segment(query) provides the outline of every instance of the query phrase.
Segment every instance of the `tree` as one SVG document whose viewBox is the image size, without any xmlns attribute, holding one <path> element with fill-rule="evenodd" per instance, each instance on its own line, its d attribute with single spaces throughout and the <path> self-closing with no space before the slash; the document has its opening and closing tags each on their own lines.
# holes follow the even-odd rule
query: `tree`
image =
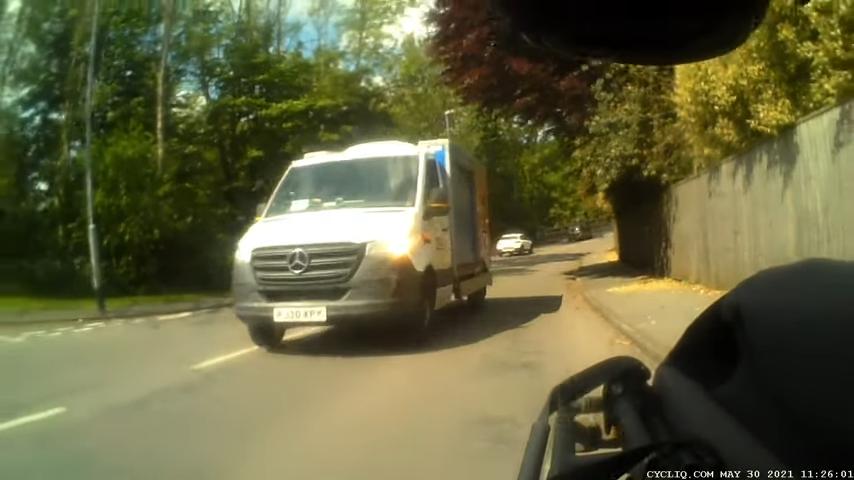
<svg viewBox="0 0 854 480">
<path fill-rule="evenodd" d="M 344 48 L 354 69 L 358 71 L 363 68 L 380 75 L 388 63 L 389 56 L 396 46 L 396 40 L 389 28 L 400 16 L 411 2 L 407 0 L 353 0 L 352 5 L 345 9 L 338 26 L 342 36 Z"/>
<path fill-rule="evenodd" d="M 586 124 L 586 133 L 575 140 L 575 150 L 572 157 L 583 167 L 582 173 L 594 183 L 596 190 L 605 192 L 633 180 L 647 180 L 663 185 L 680 179 L 690 172 L 690 163 L 683 153 L 683 140 L 677 121 L 675 105 L 672 96 L 674 78 L 673 69 L 669 67 L 650 67 L 619 65 L 611 65 L 600 80 L 595 83 L 592 90 L 596 104 L 595 110 Z"/>
<path fill-rule="evenodd" d="M 490 9 L 487 0 L 440 0 L 431 18 L 435 26 L 431 40 L 435 56 L 445 67 L 444 76 L 447 83 L 457 89 L 464 100 L 498 112 L 502 112 L 556 128 L 571 136 L 581 128 L 592 103 L 590 86 L 598 76 L 600 66 L 582 61 L 556 61 L 524 47 L 524 42 L 507 31 L 506 27 L 489 15 Z"/>
<path fill-rule="evenodd" d="M 103 10 L 97 25 L 97 83 L 92 93 L 92 155 L 95 210 L 101 234 L 105 280 L 111 291 L 140 292 L 179 288 L 225 288 L 231 251 L 236 237 L 245 228 L 258 201 L 267 195 L 289 161 L 309 149 L 341 147 L 358 139 L 385 136 L 391 131 L 390 117 L 383 111 L 382 91 L 365 83 L 363 73 L 341 68 L 341 53 L 332 51 L 308 57 L 296 50 L 283 50 L 272 12 L 283 13 L 286 2 L 244 1 L 235 12 L 229 2 L 210 2 L 168 13 L 171 0 L 161 10 L 112 6 Z M 0 184 L 1 205 L 9 198 L 19 204 L 0 221 L 5 238 L 33 237 L 11 254 L 24 260 L 20 282 L 43 292 L 84 290 L 89 269 L 84 202 L 84 178 L 80 160 L 84 138 L 82 103 L 90 22 L 86 12 L 47 0 L 32 0 L 21 18 L 18 54 L 9 65 L 7 104 L 0 105 L 0 168 L 13 179 Z M 0 52 L 7 52 L 9 38 L 1 36 Z"/>
<path fill-rule="evenodd" d="M 171 41 L 173 33 L 172 31 L 174 22 L 175 9 L 174 0 L 161 0 L 161 7 L 162 27 L 160 59 L 157 74 L 157 114 L 156 125 L 157 147 L 157 167 L 158 171 L 162 170 L 165 145 L 165 112 L 167 108 L 166 101 L 166 78 Z"/>
<path fill-rule="evenodd" d="M 424 45 L 410 35 L 402 41 L 400 55 L 387 81 L 387 108 L 401 137 L 413 140 L 445 136 L 445 112 L 451 109 L 455 109 L 456 124 L 466 129 L 470 124 L 467 114 L 461 110 L 462 105 L 455 93 L 441 82 L 441 67 L 428 57 Z"/>
<path fill-rule="evenodd" d="M 326 47 L 330 36 L 330 30 L 334 25 L 337 11 L 340 7 L 338 0 L 312 0 L 309 7 L 309 23 L 314 31 L 316 40 L 315 48 L 315 52 L 322 50 Z"/>
<path fill-rule="evenodd" d="M 275 27 L 275 45 L 276 53 L 281 53 L 286 28 L 285 27 L 285 19 L 290 6 L 289 0 L 276 0 L 276 8 L 274 17 Z"/>
<path fill-rule="evenodd" d="M 5 47 L 0 65 L 0 102 L 6 94 L 6 86 L 9 76 L 11 68 L 16 62 L 21 42 L 17 41 L 28 19 L 28 15 L 30 11 L 30 6 L 21 3 L 18 7 L 13 21 L 7 20 L 4 14 L 0 21 L 0 25 L 6 26 L 11 23 L 12 27 L 7 31 L 12 33 L 8 36 L 4 36 L 3 40 Z M 5 14 L 7 8 L 5 4 L 0 5 L 0 10 Z"/>
<path fill-rule="evenodd" d="M 765 22 L 742 47 L 723 57 L 700 63 L 678 67 L 675 88 L 676 102 L 681 122 L 686 127 L 689 152 L 700 167 L 714 164 L 764 138 L 770 138 L 808 113 L 832 104 L 854 93 L 854 70 L 850 46 L 854 41 L 854 8 L 851 1 L 816 0 L 803 7 L 780 0 L 772 1 Z"/>
</svg>

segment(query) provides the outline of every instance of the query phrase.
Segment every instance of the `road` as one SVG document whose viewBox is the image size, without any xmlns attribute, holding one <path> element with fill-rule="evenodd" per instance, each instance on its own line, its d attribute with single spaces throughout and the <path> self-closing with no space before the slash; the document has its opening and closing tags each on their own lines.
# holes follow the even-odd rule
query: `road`
<svg viewBox="0 0 854 480">
<path fill-rule="evenodd" d="M 413 349 L 398 335 L 368 330 L 329 330 L 289 331 L 282 351 L 271 353 L 253 348 L 240 324 L 228 310 L 90 325 L 76 325 L 40 332 L 0 331 L 0 419 L 0 479 L 230 479 L 273 478 L 304 479 L 515 479 L 530 424 L 552 385 L 593 362 L 616 354 L 641 354 L 584 303 L 577 284 L 565 276 L 589 248 L 602 248 L 601 240 L 539 248 L 534 255 L 496 261 L 496 278 L 484 310 L 473 316 L 458 308 L 442 315 L 426 348 Z"/>
</svg>

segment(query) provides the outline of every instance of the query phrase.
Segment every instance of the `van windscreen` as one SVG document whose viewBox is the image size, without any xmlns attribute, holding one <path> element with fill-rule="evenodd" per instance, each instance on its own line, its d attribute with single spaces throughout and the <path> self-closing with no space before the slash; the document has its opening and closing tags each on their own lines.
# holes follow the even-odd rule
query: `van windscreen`
<svg viewBox="0 0 854 480">
<path fill-rule="evenodd" d="M 380 207 L 405 207 L 414 205 L 417 185 L 418 163 L 418 156 L 396 156 L 358 159 L 311 164 L 291 168 L 276 191 L 265 217 L 301 211 L 353 207 L 357 208 Z"/>
</svg>

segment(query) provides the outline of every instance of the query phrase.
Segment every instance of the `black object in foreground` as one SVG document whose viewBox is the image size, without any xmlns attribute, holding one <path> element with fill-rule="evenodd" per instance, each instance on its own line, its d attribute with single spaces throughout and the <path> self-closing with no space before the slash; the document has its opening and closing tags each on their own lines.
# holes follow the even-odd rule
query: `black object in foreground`
<svg viewBox="0 0 854 480">
<path fill-rule="evenodd" d="M 762 20 L 768 5 L 768 0 L 653 0 L 649 1 L 625 0 L 604 0 L 596 2 L 573 0 L 558 1 L 530 0 L 491 0 L 498 17 L 502 18 L 532 46 L 570 58 L 590 58 L 623 63 L 665 65 L 685 63 L 708 59 L 729 52 L 743 43 Z"/>
<path fill-rule="evenodd" d="M 531 432 L 519 475 L 519 480 L 547 479 L 589 479 L 618 478 L 627 472 L 631 478 L 644 478 L 648 470 L 717 470 L 722 469 L 797 472 L 820 464 L 825 468 L 850 468 L 850 453 L 854 447 L 854 414 L 849 405 L 854 389 L 852 380 L 854 324 L 854 263 L 825 260 L 811 260 L 763 271 L 746 280 L 703 312 L 687 330 L 652 376 L 642 363 L 630 357 L 615 357 L 588 368 L 553 389 Z M 547 464 L 545 456 L 551 434 L 552 456 Z M 602 387 L 602 397 L 584 397 Z"/>
</svg>

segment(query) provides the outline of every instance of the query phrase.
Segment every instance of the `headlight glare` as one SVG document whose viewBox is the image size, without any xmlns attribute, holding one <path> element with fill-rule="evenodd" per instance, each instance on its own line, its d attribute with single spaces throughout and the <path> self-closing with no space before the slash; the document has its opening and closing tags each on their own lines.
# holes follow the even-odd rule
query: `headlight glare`
<svg viewBox="0 0 854 480">
<path fill-rule="evenodd" d="M 401 257 L 410 253 L 413 248 L 417 243 L 415 237 L 411 236 L 403 236 L 401 237 L 394 237 L 387 239 L 380 240 L 370 243 L 368 249 L 368 253 L 384 253 L 394 258 Z"/>
<path fill-rule="evenodd" d="M 241 240 L 238 244 L 235 253 L 235 260 L 239 262 L 248 263 L 251 259 L 251 255 L 252 249 L 250 245 L 246 242 Z"/>
</svg>

